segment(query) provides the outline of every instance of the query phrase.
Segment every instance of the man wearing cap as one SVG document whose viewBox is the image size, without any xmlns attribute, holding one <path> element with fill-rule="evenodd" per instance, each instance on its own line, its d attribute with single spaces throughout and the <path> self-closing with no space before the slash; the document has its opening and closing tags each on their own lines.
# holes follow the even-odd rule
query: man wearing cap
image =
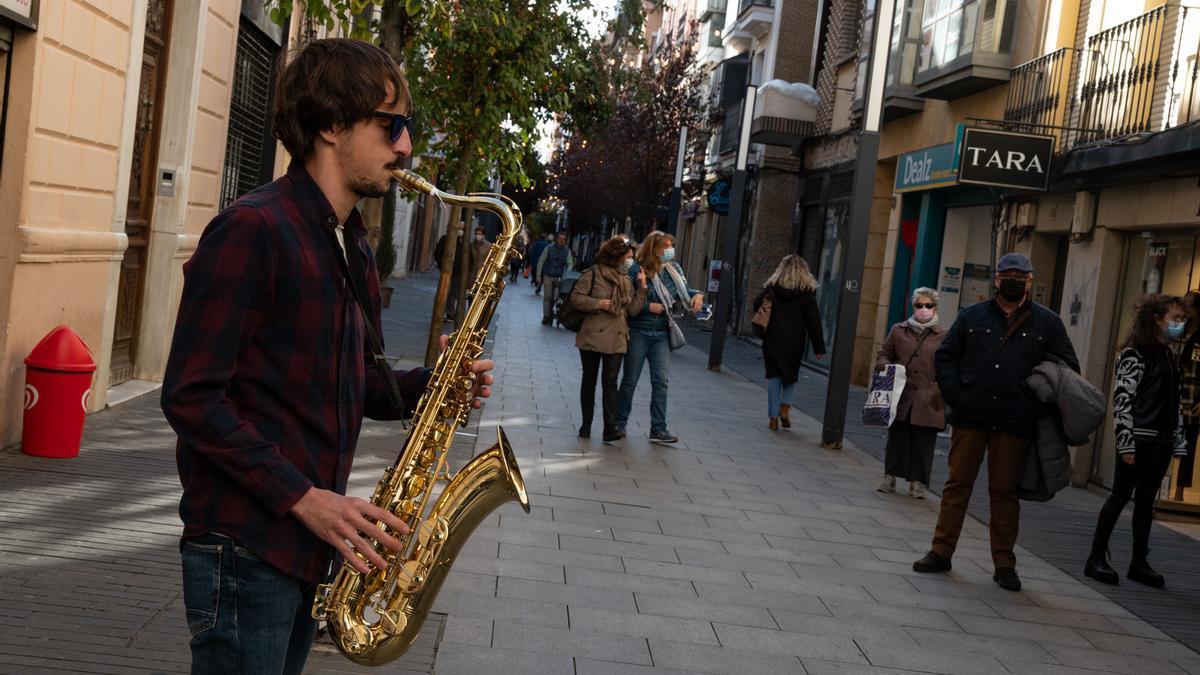
<svg viewBox="0 0 1200 675">
<path fill-rule="evenodd" d="M 1040 405 L 1023 383 L 1039 363 L 1056 358 L 1078 372 L 1079 362 L 1059 315 L 1029 298 L 1034 269 L 1025 254 L 1009 253 L 1000 258 L 994 279 L 995 297 L 962 310 L 935 355 L 936 380 L 950 411 L 952 430 L 947 479 L 930 552 L 913 564 L 914 571 L 927 573 L 949 571 L 977 474 L 986 454 L 991 517 L 989 524 L 995 582 L 1008 591 L 1021 590 L 1013 552 L 1019 528 L 1018 487 L 1024 466 L 1026 449 L 1037 436 Z"/>
</svg>

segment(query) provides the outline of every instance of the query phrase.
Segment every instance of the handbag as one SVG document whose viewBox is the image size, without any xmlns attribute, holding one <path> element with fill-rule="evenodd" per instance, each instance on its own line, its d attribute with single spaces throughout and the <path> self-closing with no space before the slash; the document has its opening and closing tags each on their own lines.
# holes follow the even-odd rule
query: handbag
<svg viewBox="0 0 1200 675">
<path fill-rule="evenodd" d="M 557 316 L 558 323 L 565 328 L 573 332 L 579 332 L 583 326 L 587 313 L 575 307 L 570 301 L 571 296 L 575 293 L 579 285 L 577 282 L 572 288 L 570 293 L 565 297 L 560 297 L 558 301 Z M 595 273 L 593 270 L 588 295 L 594 290 Z"/>
<path fill-rule="evenodd" d="M 686 345 L 686 339 L 681 329 L 673 318 L 668 307 L 664 312 L 668 323 L 668 337 L 669 347 L 671 351 L 677 350 Z M 656 274 L 653 281 L 657 295 L 663 299 L 671 297 L 670 296 Z"/>
<path fill-rule="evenodd" d="M 768 292 L 764 297 L 759 307 L 752 318 L 752 332 L 754 336 L 760 338 L 764 337 L 771 318 L 772 308 L 773 302 L 770 294 Z"/>
<path fill-rule="evenodd" d="M 870 390 L 862 411 L 862 423 L 868 426 L 889 427 L 895 420 L 897 406 L 906 381 L 905 366 L 898 364 L 888 364 L 883 370 L 875 373 L 872 377 Z"/>
</svg>

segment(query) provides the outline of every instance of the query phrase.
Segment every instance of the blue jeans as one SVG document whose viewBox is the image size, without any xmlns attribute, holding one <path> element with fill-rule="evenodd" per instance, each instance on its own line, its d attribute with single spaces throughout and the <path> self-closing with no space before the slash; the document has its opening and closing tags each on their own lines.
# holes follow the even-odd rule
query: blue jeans
<svg viewBox="0 0 1200 675">
<path fill-rule="evenodd" d="M 188 624 L 191 635 L 192 673 L 246 673 L 301 674 L 315 636 L 317 621 L 310 615 L 316 585 L 290 578 L 228 538 L 215 533 L 183 540 L 180 544 L 183 570 L 184 599 Z"/>
<path fill-rule="evenodd" d="M 779 417 L 781 404 L 791 405 L 793 400 L 793 393 L 795 386 L 795 382 L 784 384 L 781 377 L 775 377 L 771 378 L 767 378 L 768 390 L 768 417 Z"/>
<path fill-rule="evenodd" d="M 625 430 L 632 407 L 634 393 L 639 380 L 644 362 L 649 361 L 651 382 L 652 386 L 650 412 L 651 420 L 651 432 L 666 431 L 667 398 L 670 348 L 668 333 L 664 331 L 645 331 L 630 328 L 628 348 L 624 360 L 624 370 L 619 392 L 620 404 L 616 422 L 618 430 Z"/>
</svg>

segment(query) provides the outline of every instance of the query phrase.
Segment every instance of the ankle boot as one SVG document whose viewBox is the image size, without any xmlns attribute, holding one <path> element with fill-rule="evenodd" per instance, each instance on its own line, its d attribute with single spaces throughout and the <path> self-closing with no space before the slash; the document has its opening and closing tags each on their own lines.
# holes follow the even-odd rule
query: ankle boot
<svg viewBox="0 0 1200 675">
<path fill-rule="evenodd" d="M 1163 588 L 1165 584 L 1165 580 L 1162 575 L 1158 573 L 1144 560 L 1131 563 L 1127 574 L 1127 578 L 1154 588 Z"/>
<path fill-rule="evenodd" d="M 783 428 L 790 428 L 791 424 L 789 415 L 790 413 L 790 404 L 781 404 L 779 412 L 779 416 L 780 422 Z"/>
<path fill-rule="evenodd" d="M 1108 563 L 1105 555 L 1098 555 L 1093 552 L 1087 559 L 1084 572 L 1086 576 L 1094 579 L 1102 583 L 1113 585 L 1119 585 L 1119 575 Z"/>
<path fill-rule="evenodd" d="M 778 417 L 769 417 L 769 421 L 768 425 L 770 430 L 774 431 L 778 429 Z"/>
</svg>

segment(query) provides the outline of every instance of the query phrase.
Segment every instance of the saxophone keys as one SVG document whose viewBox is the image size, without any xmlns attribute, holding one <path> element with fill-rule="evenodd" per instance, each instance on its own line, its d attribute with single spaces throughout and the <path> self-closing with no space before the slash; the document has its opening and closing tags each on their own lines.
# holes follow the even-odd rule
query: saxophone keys
<svg viewBox="0 0 1200 675">
<path fill-rule="evenodd" d="M 394 635 L 398 634 L 404 630 L 408 623 L 408 616 L 398 609 L 385 609 L 380 614 L 380 625 L 385 632 L 390 635 Z"/>
</svg>

